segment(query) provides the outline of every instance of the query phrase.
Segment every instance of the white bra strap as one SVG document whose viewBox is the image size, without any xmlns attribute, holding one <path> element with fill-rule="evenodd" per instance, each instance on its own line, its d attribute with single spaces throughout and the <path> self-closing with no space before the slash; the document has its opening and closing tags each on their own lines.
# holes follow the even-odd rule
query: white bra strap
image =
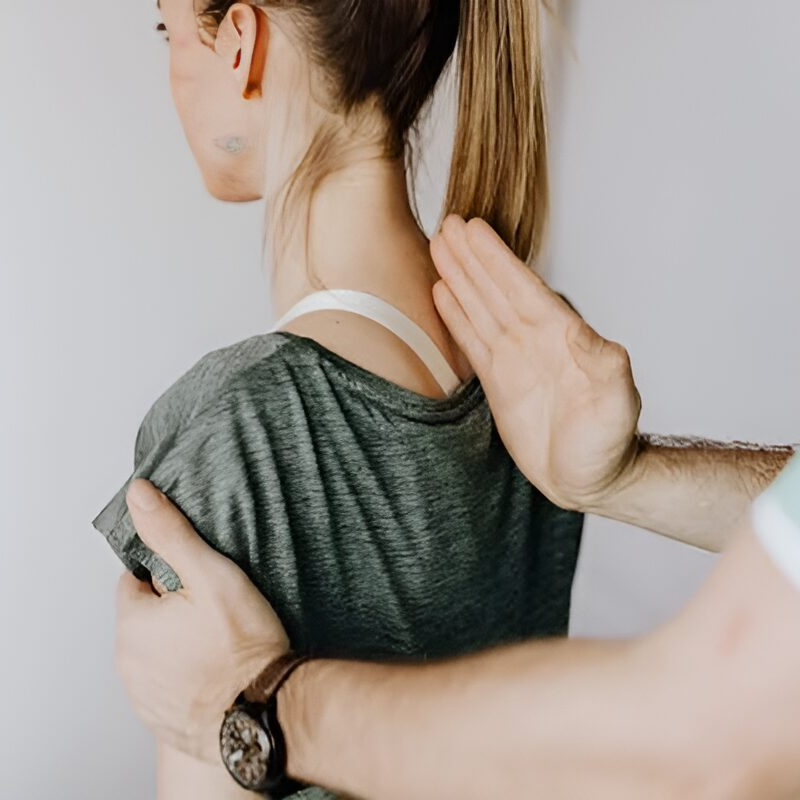
<svg viewBox="0 0 800 800">
<path fill-rule="evenodd" d="M 423 329 L 392 305 L 378 297 L 363 292 L 348 290 L 325 290 L 306 296 L 275 324 L 273 332 L 277 331 L 300 317 L 316 311 L 332 310 L 350 312 L 369 319 L 385 327 L 403 341 L 422 361 L 445 393 L 450 396 L 462 383 L 436 345 Z"/>
</svg>

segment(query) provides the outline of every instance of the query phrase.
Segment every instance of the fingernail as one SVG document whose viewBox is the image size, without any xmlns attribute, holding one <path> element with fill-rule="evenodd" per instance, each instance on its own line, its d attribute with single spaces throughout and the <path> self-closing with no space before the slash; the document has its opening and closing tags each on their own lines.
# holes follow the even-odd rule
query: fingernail
<svg viewBox="0 0 800 800">
<path fill-rule="evenodd" d="M 145 480 L 137 479 L 130 486 L 127 493 L 127 503 L 139 509 L 145 511 L 154 511 L 159 505 L 163 496 L 152 484 Z"/>
</svg>

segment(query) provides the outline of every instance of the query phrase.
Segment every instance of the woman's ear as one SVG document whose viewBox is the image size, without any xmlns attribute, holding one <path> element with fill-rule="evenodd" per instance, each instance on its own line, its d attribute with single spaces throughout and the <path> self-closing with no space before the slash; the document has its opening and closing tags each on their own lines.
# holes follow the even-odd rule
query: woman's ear
<svg viewBox="0 0 800 800">
<path fill-rule="evenodd" d="M 268 17 L 261 10 L 244 3 L 235 3 L 228 11 L 220 26 L 216 37 L 215 52 L 227 62 L 237 83 L 241 86 L 242 95 L 244 99 L 258 98 L 262 96 L 262 86 L 270 33 Z"/>
</svg>

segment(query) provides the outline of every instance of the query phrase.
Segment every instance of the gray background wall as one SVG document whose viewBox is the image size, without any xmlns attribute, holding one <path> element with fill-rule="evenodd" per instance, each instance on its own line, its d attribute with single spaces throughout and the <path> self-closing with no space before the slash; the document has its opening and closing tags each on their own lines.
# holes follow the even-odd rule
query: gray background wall
<svg viewBox="0 0 800 800">
<path fill-rule="evenodd" d="M 119 567 L 88 522 L 129 472 L 134 432 L 152 400 L 204 352 L 267 328 L 271 317 L 258 246 L 260 208 L 224 206 L 205 195 L 173 111 L 166 82 L 166 47 L 151 29 L 156 12 L 145 3 L 4 3 L 0 60 L 0 553 L 0 796 L 12 800 L 140 798 L 152 795 L 152 744 L 130 713 L 112 667 L 113 593 Z M 791 0 L 671 0 L 578 0 L 563 8 L 565 29 L 550 64 L 555 211 L 547 271 L 599 329 L 630 347 L 643 399 L 645 429 L 735 438 L 797 441 L 800 347 L 797 334 L 800 177 L 795 147 L 800 138 L 800 57 L 796 48 L 800 7 Z M 577 583 L 573 629 L 578 634 L 627 635 L 648 629 L 678 608 L 707 572 L 711 557 L 623 526 L 591 519 Z M 422 188 L 422 208 L 435 210 L 448 143 L 448 115 L 438 110 Z"/>
</svg>

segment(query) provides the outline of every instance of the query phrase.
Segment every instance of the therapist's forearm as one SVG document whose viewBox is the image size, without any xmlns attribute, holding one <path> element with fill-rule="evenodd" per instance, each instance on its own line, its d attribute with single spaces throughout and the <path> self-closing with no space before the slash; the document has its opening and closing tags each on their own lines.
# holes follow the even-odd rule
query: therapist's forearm
<svg viewBox="0 0 800 800">
<path fill-rule="evenodd" d="M 417 667 L 387 666 L 329 661 L 311 662 L 298 670 L 279 696 L 279 714 L 287 738 L 290 774 L 369 800 L 444 800 L 512 796 L 604 800 L 675 800 L 768 800 L 800 796 L 800 749 L 797 732 L 800 692 L 797 676 L 800 665 L 800 596 L 769 559 L 753 535 L 745 530 L 720 560 L 703 588 L 676 619 L 636 643 L 569 641 L 531 643 L 447 663 Z"/>
<path fill-rule="evenodd" d="M 451 663 L 419 667 L 387 666 L 330 661 L 312 662 L 300 668 L 281 694 L 279 713 L 287 737 L 290 773 L 304 780 L 325 785 L 352 796 L 377 800 L 475 798 L 522 796 L 625 799 L 699 797 L 709 766 L 707 727 L 696 720 L 689 727 L 679 709 L 685 709 L 685 682 L 647 648 L 629 644 L 566 640 L 524 645 Z"/>
<path fill-rule="evenodd" d="M 753 499 L 767 487 L 784 467 L 794 451 L 792 447 L 766 447 L 647 435 L 640 437 L 637 456 L 627 474 L 621 477 L 617 486 L 585 511 L 635 525 L 707 550 L 718 552 L 725 548 L 736 525 Z"/>
</svg>

